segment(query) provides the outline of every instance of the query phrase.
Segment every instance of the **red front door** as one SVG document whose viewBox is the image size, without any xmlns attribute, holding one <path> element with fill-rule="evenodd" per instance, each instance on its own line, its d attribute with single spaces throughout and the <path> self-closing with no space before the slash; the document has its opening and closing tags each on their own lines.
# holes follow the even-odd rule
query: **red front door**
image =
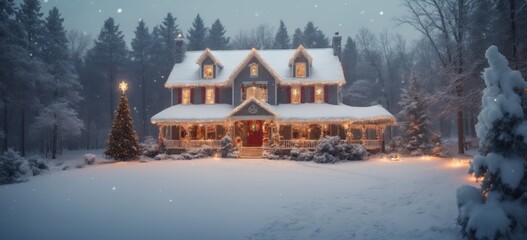
<svg viewBox="0 0 527 240">
<path fill-rule="evenodd" d="M 258 120 L 250 120 L 248 121 L 247 122 L 247 146 L 262 146 L 263 138 L 262 121 Z"/>
</svg>

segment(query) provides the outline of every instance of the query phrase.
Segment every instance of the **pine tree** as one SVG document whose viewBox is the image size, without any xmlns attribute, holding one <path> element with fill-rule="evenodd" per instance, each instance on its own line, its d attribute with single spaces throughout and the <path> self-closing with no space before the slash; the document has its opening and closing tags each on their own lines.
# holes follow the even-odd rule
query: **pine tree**
<svg viewBox="0 0 527 240">
<path fill-rule="evenodd" d="M 289 49 L 290 47 L 290 39 L 287 30 L 283 21 L 281 19 L 280 21 L 280 25 L 278 30 L 276 34 L 273 48 L 278 49 Z"/>
<path fill-rule="evenodd" d="M 480 155 L 475 156 L 470 168 L 470 173 L 474 173 L 477 178 L 483 177 L 480 189 L 470 186 L 463 186 L 457 190 L 457 199 L 459 211 L 458 223 L 462 228 L 462 234 L 469 239 L 527 239 L 527 224 L 525 220 L 527 213 L 527 118 L 527 97 L 524 91 L 527 85 L 518 71 L 511 70 L 505 57 L 499 53 L 497 47 L 491 46 L 485 54 L 490 66 L 484 70 L 483 76 L 487 87 L 483 90 L 482 103 L 482 109 L 478 117 L 476 128 L 477 135 L 480 140 Z"/>
<path fill-rule="evenodd" d="M 163 22 L 159 27 L 159 36 L 161 37 L 163 49 L 164 57 L 163 71 L 163 75 L 168 75 L 173 66 L 176 61 L 176 40 L 177 36 L 180 32 L 176 23 L 177 18 L 173 17 L 171 13 L 168 13 Z"/>
<path fill-rule="evenodd" d="M 356 46 L 356 44 L 351 37 L 348 37 L 343 51 L 341 55 L 341 60 L 343 68 L 343 72 L 347 83 L 352 83 L 355 78 L 355 67 L 357 63 L 357 58 L 358 54 Z"/>
<path fill-rule="evenodd" d="M 430 151 L 432 147 L 430 141 L 431 136 L 430 129 L 430 124 L 426 109 L 426 95 L 419 87 L 415 75 L 412 75 L 409 80 L 408 88 L 403 90 L 399 104 L 403 107 L 399 114 L 405 121 L 401 123 L 400 127 L 403 132 L 403 144 L 405 149 L 409 151 L 413 155 L 421 155 Z"/>
<path fill-rule="evenodd" d="M 110 114 L 109 115 L 110 122 L 113 117 L 114 108 L 115 104 L 114 95 L 116 88 L 118 75 L 122 73 L 127 62 L 127 51 L 124 36 L 119 29 L 119 25 L 115 25 L 114 19 L 110 17 L 105 21 L 103 26 L 93 48 L 87 53 L 87 64 L 91 64 L 95 72 L 102 75 L 98 76 L 99 80 L 103 80 L 96 83 L 92 83 L 97 90 L 97 92 L 103 92 L 108 93 L 109 97 L 106 101 L 102 101 L 101 103 L 106 102 L 109 106 L 108 110 Z"/>
<path fill-rule="evenodd" d="M 148 122 L 147 111 L 147 92 L 147 85 L 146 83 L 147 79 L 150 75 L 150 65 L 149 67 L 150 57 L 149 51 L 152 44 L 152 40 L 148 29 L 145 25 L 144 21 L 142 19 L 136 28 L 135 36 L 131 43 L 132 47 L 133 65 L 138 75 L 139 81 L 138 87 L 141 91 L 141 120 L 142 132 L 143 136 L 147 136 L 147 126 Z"/>
<path fill-rule="evenodd" d="M 221 23 L 219 19 L 216 19 L 216 20 L 212 25 L 209 31 L 209 33 L 207 39 L 207 47 L 213 50 L 222 50 L 227 49 L 228 43 L 229 45 L 230 38 L 226 37 L 225 36 L 226 31 L 224 27 Z"/>
<path fill-rule="evenodd" d="M 188 32 L 187 38 L 189 42 L 188 45 L 189 50 L 204 50 L 205 48 L 205 44 L 207 29 L 204 25 L 203 19 L 201 18 L 199 14 L 198 14 L 194 20 L 192 28 L 189 29 Z"/>
<path fill-rule="evenodd" d="M 302 30 L 300 28 L 296 28 L 294 34 L 293 33 L 292 48 L 294 49 L 298 48 L 301 44 L 304 44 L 303 35 Z"/>
<path fill-rule="evenodd" d="M 70 135 L 79 135 L 81 130 L 84 126 L 83 121 L 77 117 L 77 112 L 71 106 L 77 103 L 81 100 L 79 93 L 81 86 L 74 68 L 73 61 L 69 58 L 66 33 L 62 25 L 63 20 L 57 8 L 52 8 L 50 11 L 45 23 L 45 37 L 42 46 L 42 58 L 47 65 L 52 79 L 45 87 L 43 92 L 48 93 L 41 98 L 41 102 L 46 105 L 40 112 L 33 127 L 41 133 L 50 144 L 52 159 L 56 158 L 57 149 L 59 138 Z"/>
<path fill-rule="evenodd" d="M 140 153 L 137 137 L 137 135 L 133 128 L 133 124 L 128 105 L 128 101 L 125 93 L 126 87 L 124 87 L 117 110 L 116 111 L 112 126 L 107 143 L 107 148 L 104 154 L 116 160 L 123 160 L 121 161 L 131 160 L 138 157 Z"/>
</svg>

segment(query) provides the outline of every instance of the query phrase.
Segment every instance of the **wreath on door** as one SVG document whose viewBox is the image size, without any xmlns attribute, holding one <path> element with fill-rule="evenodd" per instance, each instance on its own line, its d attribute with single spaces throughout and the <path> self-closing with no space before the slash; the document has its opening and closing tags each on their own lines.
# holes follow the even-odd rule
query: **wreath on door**
<svg viewBox="0 0 527 240">
<path fill-rule="evenodd" d="M 250 130 L 253 132 L 258 132 L 259 130 L 259 126 L 258 122 L 253 122 L 250 126 Z"/>
</svg>

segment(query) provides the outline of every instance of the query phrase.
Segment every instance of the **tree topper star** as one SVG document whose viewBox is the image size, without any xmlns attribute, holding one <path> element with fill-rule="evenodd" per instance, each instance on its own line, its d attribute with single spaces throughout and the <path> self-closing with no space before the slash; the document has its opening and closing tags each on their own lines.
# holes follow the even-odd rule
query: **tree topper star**
<svg viewBox="0 0 527 240">
<path fill-rule="evenodd" d="M 128 84 L 124 81 L 122 81 L 119 85 L 119 89 L 122 91 L 123 95 L 128 88 Z"/>
</svg>

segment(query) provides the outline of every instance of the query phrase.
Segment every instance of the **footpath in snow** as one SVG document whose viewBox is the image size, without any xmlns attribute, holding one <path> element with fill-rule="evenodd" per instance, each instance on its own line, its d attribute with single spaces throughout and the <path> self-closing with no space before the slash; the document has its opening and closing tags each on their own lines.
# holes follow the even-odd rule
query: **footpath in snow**
<svg viewBox="0 0 527 240">
<path fill-rule="evenodd" d="M 61 171 L 56 170 L 46 175 L 33 177 L 29 182 L 0 186 L 0 239 L 191 239 L 388 239 L 457 239 L 459 229 L 456 225 L 457 209 L 455 195 L 456 189 L 463 184 L 476 184 L 467 173 L 467 159 L 407 158 L 394 162 L 381 158 L 364 161 L 333 164 L 322 164 L 276 160 L 210 159 L 201 160 L 132 162 L 101 164 L 84 168 Z M 82 159 L 82 154 L 71 154 L 70 159 Z"/>
</svg>

